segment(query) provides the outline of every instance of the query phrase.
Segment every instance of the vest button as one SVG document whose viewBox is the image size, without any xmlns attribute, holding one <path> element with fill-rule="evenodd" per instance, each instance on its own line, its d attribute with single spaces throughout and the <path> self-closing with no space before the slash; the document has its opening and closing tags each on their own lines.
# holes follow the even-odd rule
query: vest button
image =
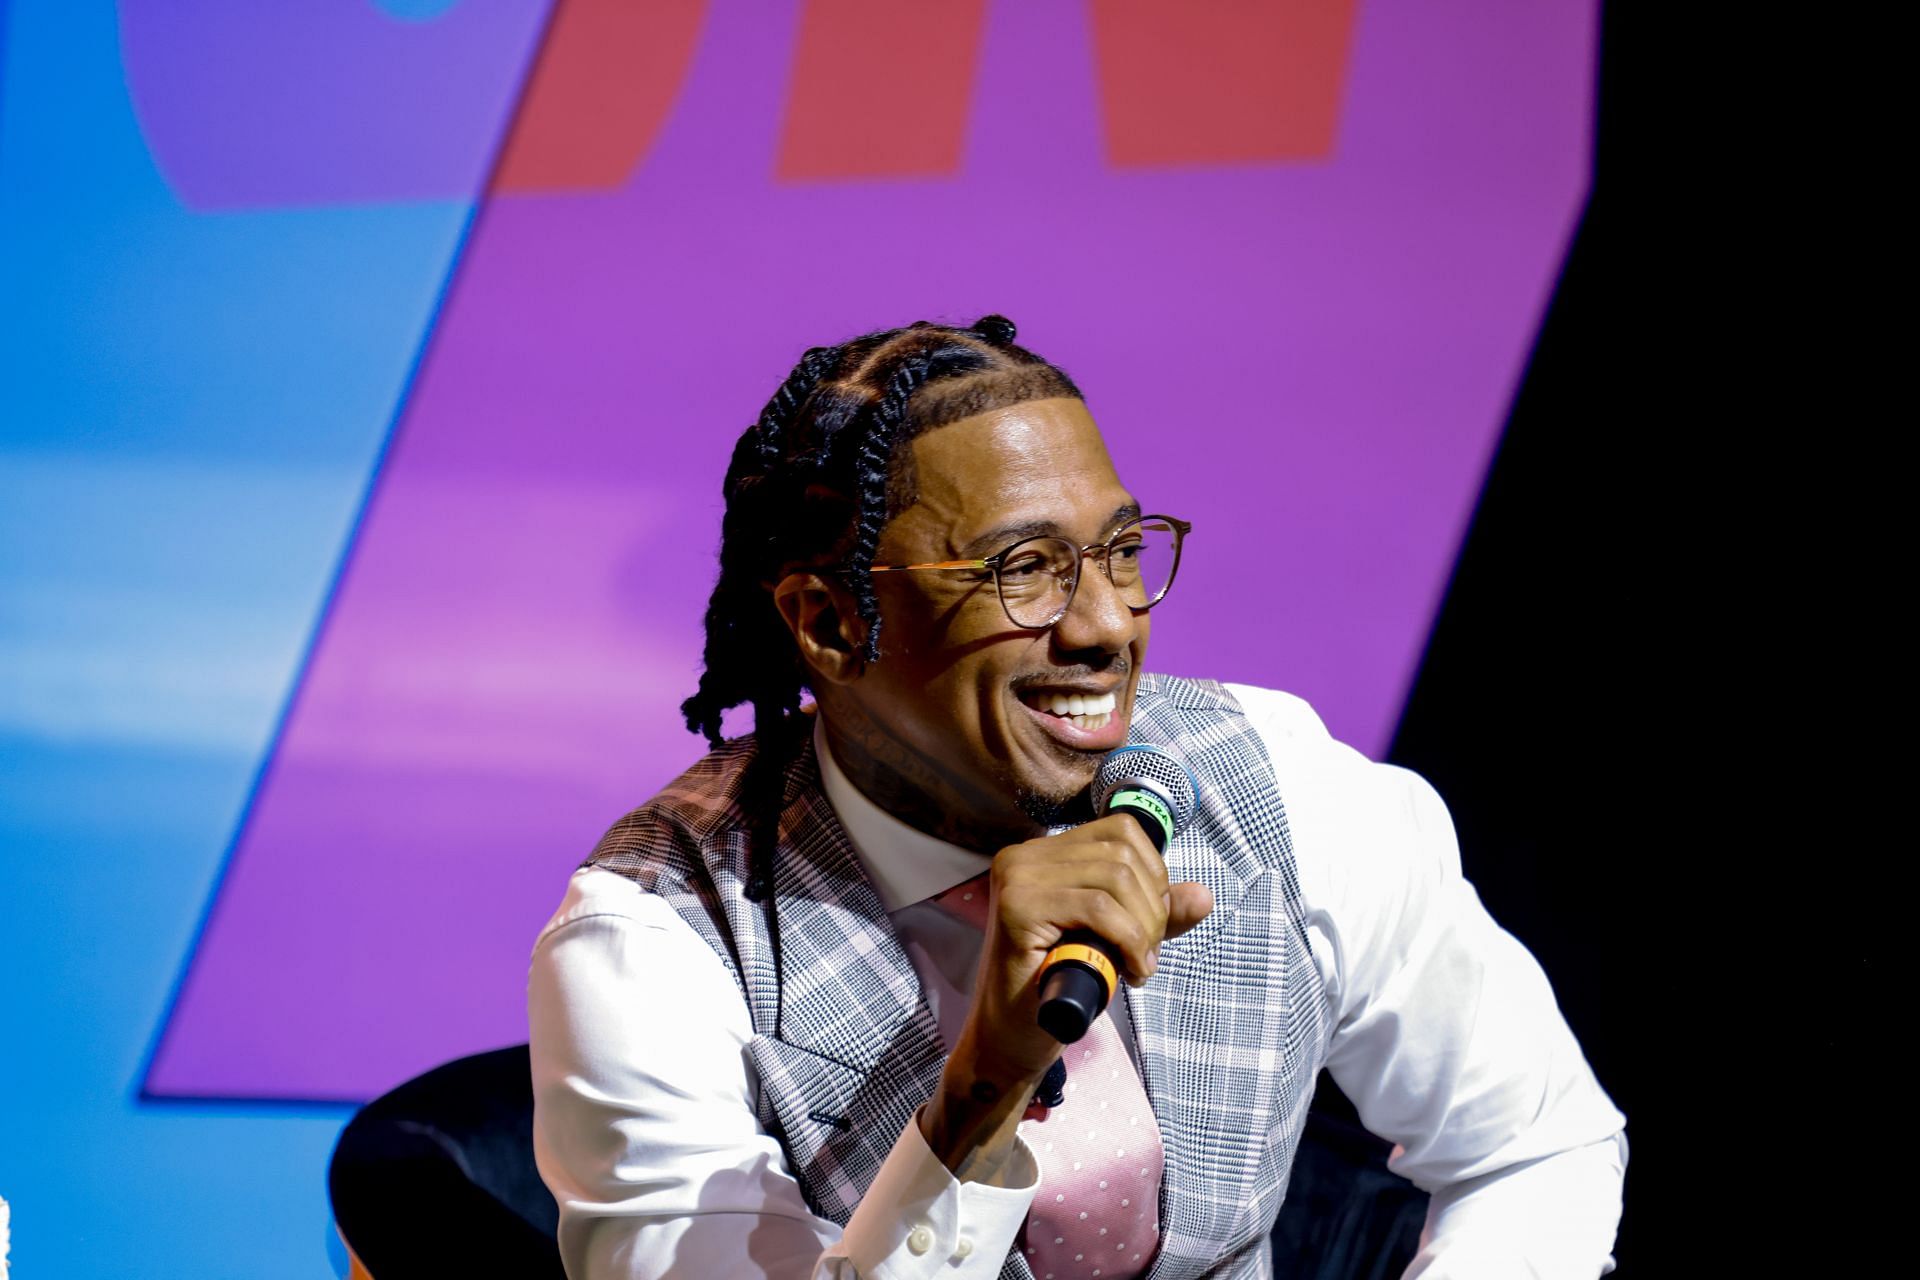
<svg viewBox="0 0 1920 1280">
<path fill-rule="evenodd" d="M 929 1228 L 924 1225 L 917 1225 L 910 1230 L 906 1241 L 908 1249 L 916 1256 L 925 1254 L 931 1248 L 933 1241 L 933 1235 Z"/>
</svg>

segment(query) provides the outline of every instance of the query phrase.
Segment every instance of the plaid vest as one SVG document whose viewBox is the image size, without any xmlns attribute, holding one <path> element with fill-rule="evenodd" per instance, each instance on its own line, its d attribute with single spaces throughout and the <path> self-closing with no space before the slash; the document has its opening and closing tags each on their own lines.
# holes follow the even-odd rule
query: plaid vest
<svg viewBox="0 0 1920 1280">
<path fill-rule="evenodd" d="M 1236 701 L 1217 683 L 1144 675 L 1138 690 L 1130 740 L 1164 747 L 1186 761 L 1200 784 L 1197 812 L 1166 850 L 1171 878 L 1207 884 L 1216 908 L 1196 929 L 1163 945 L 1157 974 L 1141 989 L 1122 988 L 1139 1046 L 1144 1082 L 1163 1136 L 1162 1240 L 1150 1279 L 1270 1275 L 1269 1241 L 1331 1029 L 1323 989 L 1310 957 L 1291 843 L 1271 761 Z M 782 954 L 776 974 L 765 908 L 745 898 L 749 837 L 737 800 L 742 774 L 755 746 L 743 737 L 707 755 L 648 804 L 615 824 L 588 860 L 657 892 L 710 944 L 741 987 L 755 1033 L 747 1051 L 759 1084 L 759 1122 L 780 1141 L 809 1205 L 822 1217 L 845 1224 L 912 1114 L 936 1088 L 946 1053 L 918 978 L 822 789 L 810 744 L 788 770 L 775 876 Z M 1006 1259 L 1001 1280 L 1034 1280 L 1017 1251 Z"/>
</svg>

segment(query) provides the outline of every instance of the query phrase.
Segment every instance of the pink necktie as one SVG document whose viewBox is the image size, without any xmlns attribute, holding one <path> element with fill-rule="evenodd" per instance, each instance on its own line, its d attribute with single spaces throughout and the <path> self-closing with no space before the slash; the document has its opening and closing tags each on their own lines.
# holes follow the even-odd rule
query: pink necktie
<svg viewBox="0 0 1920 1280">
<path fill-rule="evenodd" d="M 1084 1038 L 1063 1051 L 1067 1074 L 1064 1102 L 1056 1108 L 1030 1105 L 1019 1131 L 1040 1160 L 1041 1184 L 1017 1243 L 1038 1280 L 1134 1280 L 1145 1273 L 1159 1241 L 1158 1204 L 1165 1157 L 1158 1128 L 1140 1079 L 1109 1013 L 1103 1013 Z M 989 887 L 984 875 L 938 895 L 936 905 L 982 929 L 987 919 Z"/>
</svg>

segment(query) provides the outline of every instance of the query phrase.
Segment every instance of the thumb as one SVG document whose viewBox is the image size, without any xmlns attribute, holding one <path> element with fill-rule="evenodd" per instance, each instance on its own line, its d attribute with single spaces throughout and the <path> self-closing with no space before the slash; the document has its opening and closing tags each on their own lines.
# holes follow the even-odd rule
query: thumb
<svg viewBox="0 0 1920 1280">
<path fill-rule="evenodd" d="M 1214 904 L 1212 890 L 1196 882 L 1182 882 L 1170 886 L 1169 893 L 1170 897 L 1165 938 L 1175 938 L 1193 928 L 1212 911 Z"/>
</svg>

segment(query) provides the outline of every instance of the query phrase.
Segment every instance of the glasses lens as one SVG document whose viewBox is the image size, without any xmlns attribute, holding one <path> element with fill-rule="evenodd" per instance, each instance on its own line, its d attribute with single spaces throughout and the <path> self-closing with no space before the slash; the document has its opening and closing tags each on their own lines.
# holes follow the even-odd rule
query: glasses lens
<svg viewBox="0 0 1920 1280">
<path fill-rule="evenodd" d="M 998 573 L 1000 595 L 1008 616 L 1017 626 L 1046 627 L 1060 615 L 1071 596 L 1079 562 L 1079 552 L 1075 545 L 1060 538 L 1040 537 L 1019 543 L 1007 552 Z"/>
<path fill-rule="evenodd" d="M 1177 564 L 1179 540 L 1175 528 L 1163 519 L 1151 516 L 1122 529 L 1112 541 L 1109 562 L 1114 585 L 1124 600 L 1133 608 L 1145 608 L 1157 602 L 1170 586 Z"/>
</svg>

